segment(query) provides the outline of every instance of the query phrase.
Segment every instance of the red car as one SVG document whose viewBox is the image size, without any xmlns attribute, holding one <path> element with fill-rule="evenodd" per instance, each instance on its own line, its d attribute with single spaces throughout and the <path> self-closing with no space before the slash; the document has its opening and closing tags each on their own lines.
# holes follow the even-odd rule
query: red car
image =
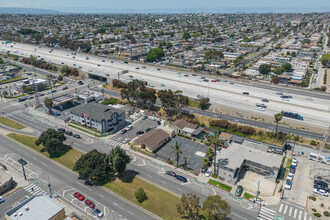
<svg viewBox="0 0 330 220">
<path fill-rule="evenodd" d="M 95 206 L 95 205 L 92 201 L 88 200 L 87 201 L 86 199 L 85 204 L 91 208 L 94 208 Z"/>
<path fill-rule="evenodd" d="M 74 197 L 81 201 L 82 201 L 86 198 L 78 192 L 75 192 L 73 195 Z"/>
<path fill-rule="evenodd" d="M 216 80 L 211 80 L 211 82 L 216 82 Z"/>
</svg>

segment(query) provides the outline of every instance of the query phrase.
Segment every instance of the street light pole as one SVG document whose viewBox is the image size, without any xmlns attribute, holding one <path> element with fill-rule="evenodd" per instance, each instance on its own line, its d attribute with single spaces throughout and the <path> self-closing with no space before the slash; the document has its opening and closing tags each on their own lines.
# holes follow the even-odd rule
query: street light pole
<svg viewBox="0 0 330 220">
<path fill-rule="evenodd" d="M 50 179 L 48 176 L 48 186 L 50 194 L 50 198 L 52 198 L 52 193 L 51 186 Z"/>
<path fill-rule="evenodd" d="M 22 166 L 23 175 L 25 180 L 27 180 L 26 177 L 25 168 L 24 170 L 24 165 L 28 164 L 27 163 L 24 159 L 20 158 L 19 160 L 18 158 L 18 161 Z"/>
</svg>

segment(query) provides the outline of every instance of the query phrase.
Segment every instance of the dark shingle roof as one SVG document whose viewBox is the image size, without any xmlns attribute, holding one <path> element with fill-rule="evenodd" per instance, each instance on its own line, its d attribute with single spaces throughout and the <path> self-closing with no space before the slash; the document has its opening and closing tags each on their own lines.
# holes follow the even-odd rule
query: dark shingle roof
<svg viewBox="0 0 330 220">
<path fill-rule="evenodd" d="M 118 112 L 119 115 L 125 111 L 111 107 L 105 105 L 94 103 L 87 103 L 78 106 L 72 109 L 70 112 L 74 114 L 80 114 L 85 113 L 89 115 L 90 115 L 90 117 L 96 120 L 100 121 L 104 119 L 107 120 L 111 119 L 111 115 L 116 112 L 117 114 Z"/>
</svg>

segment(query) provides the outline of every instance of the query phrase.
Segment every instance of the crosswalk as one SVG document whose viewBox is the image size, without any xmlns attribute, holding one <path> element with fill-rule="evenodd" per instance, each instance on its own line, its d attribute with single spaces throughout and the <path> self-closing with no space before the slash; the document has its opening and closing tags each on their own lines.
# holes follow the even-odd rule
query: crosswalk
<svg viewBox="0 0 330 220">
<path fill-rule="evenodd" d="M 40 187 L 38 186 L 33 183 L 32 183 L 27 186 L 23 188 L 32 195 L 46 195 L 47 193 L 47 191 L 46 191 Z"/>
<path fill-rule="evenodd" d="M 262 220 L 274 220 L 275 216 L 276 216 L 276 212 L 274 210 L 266 208 L 267 207 L 262 206 L 260 209 L 257 219 Z"/>
<path fill-rule="evenodd" d="M 313 218 L 312 216 L 308 215 L 306 211 L 302 208 L 300 208 L 288 205 L 288 204 L 281 203 L 280 208 L 279 206 L 278 212 L 282 215 L 287 216 L 291 219 L 306 220 L 312 220 Z"/>
<path fill-rule="evenodd" d="M 10 112 L 4 114 L 3 116 L 8 117 L 16 115 L 22 115 L 22 112 L 25 110 L 21 109 L 18 109 L 20 110 L 17 110 Z"/>
<path fill-rule="evenodd" d="M 116 140 L 110 139 L 106 142 L 109 144 L 113 146 L 121 146 L 122 144 L 122 143 Z"/>
</svg>

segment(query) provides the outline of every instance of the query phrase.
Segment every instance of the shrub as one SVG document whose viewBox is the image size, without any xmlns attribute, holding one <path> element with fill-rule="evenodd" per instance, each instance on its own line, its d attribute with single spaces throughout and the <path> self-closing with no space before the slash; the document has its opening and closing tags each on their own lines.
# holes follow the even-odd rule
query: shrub
<svg viewBox="0 0 330 220">
<path fill-rule="evenodd" d="M 279 183 L 279 178 L 276 178 L 276 183 Z"/>
<path fill-rule="evenodd" d="M 322 91 L 326 91 L 327 89 L 327 87 L 325 86 L 323 86 L 319 89 Z"/>
<path fill-rule="evenodd" d="M 322 203 L 319 205 L 322 207 L 324 207 L 324 204 Z"/>
<path fill-rule="evenodd" d="M 313 200 L 311 201 L 316 201 L 316 197 L 312 196 L 309 196 L 309 199 Z"/>
<path fill-rule="evenodd" d="M 312 208 L 312 211 L 314 212 L 318 211 L 314 208 Z"/>
<path fill-rule="evenodd" d="M 327 211 L 325 211 L 323 212 L 324 216 L 329 217 L 330 215 L 330 213 Z"/>
<path fill-rule="evenodd" d="M 210 126 L 214 126 L 227 129 L 228 128 L 230 127 L 231 123 L 226 120 L 220 119 L 222 120 L 213 120 L 210 122 Z"/>
<path fill-rule="evenodd" d="M 213 173 L 211 176 L 214 178 L 218 178 L 218 176 L 217 175 Z"/>
<path fill-rule="evenodd" d="M 321 214 L 319 213 L 314 213 L 313 215 L 316 217 L 321 217 Z"/>
<path fill-rule="evenodd" d="M 317 145 L 317 142 L 315 140 L 311 140 L 310 143 L 310 145 L 315 146 Z"/>
<path fill-rule="evenodd" d="M 141 187 L 135 192 L 135 196 L 138 202 L 141 203 L 146 200 L 148 199 L 148 198 L 143 188 Z"/>
</svg>

